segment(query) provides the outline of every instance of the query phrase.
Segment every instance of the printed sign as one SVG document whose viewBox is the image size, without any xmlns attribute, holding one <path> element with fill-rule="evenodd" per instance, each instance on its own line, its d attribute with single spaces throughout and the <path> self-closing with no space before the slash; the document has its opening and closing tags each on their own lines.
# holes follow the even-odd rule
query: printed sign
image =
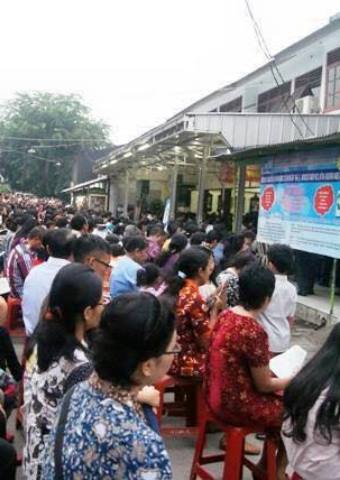
<svg viewBox="0 0 340 480">
<path fill-rule="evenodd" d="M 340 258 L 340 148 L 326 148 L 319 151 L 306 151 L 272 157 L 268 158 L 261 171 L 260 207 L 258 227 L 258 240 L 267 243 L 285 243 L 296 249 L 328 256 L 334 258 Z"/>
</svg>

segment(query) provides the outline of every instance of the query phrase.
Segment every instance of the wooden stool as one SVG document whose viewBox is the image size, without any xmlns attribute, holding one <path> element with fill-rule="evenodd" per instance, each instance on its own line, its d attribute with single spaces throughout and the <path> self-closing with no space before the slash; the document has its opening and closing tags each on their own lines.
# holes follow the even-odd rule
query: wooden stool
<svg viewBox="0 0 340 480">
<path fill-rule="evenodd" d="M 200 411 L 202 402 L 201 391 L 201 380 L 196 377 L 176 377 L 166 375 L 155 387 L 160 393 L 160 404 L 157 410 L 157 416 L 162 436 L 181 436 L 196 435 L 198 432 L 198 423 L 197 419 Z M 187 423 L 184 427 L 176 425 L 166 426 L 162 427 L 162 418 L 166 409 L 169 416 L 181 417 L 185 417 Z M 164 397 L 166 392 L 174 392 L 175 398 L 174 402 L 166 402 Z"/>
<path fill-rule="evenodd" d="M 277 447 L 276 442 L 271 439 L 266 440 L 264 446 L 267 452 L 267 471 L 265 472 L 259 468 L 252 462 L 245 457 L 244 446 L 246 436 L 253 433 L 265 433 L 261 427 L 240 427 L 224 424 L 214 417 L 205 406 L 200 420 L 200 424 L 198 436 L 196 443 L 192 467 L 190 476 L 190 480 L 195 480 L 197 477 L 206 480 L 216 480 L 216 477 L 206 470 L 203 465 L 220 462 L 224 463 L 222 480 L 242 480 L 243 465 L 252 471 L 258 480 L 276 480 L 276 455 Z M 206 440 L 208 422 L 213 422 L 223 431 L 226 437 L 226 450 L 224 454 L 212 454 L 204 456 L 203 452 Z"/>
</svg>

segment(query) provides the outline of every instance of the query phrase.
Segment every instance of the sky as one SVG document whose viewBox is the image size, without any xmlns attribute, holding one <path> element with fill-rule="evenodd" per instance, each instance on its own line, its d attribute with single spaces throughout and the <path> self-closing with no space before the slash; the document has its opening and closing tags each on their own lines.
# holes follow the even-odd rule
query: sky
<svg viewBox="0 0 340 480">
<path fill-rule="evenodd" d="M 124 143 L 158 125 L 200 98 L 248 73 L 265 62 L 264 54 L 259 47 L 243 0 L 6 0 L 0 0 L 1 26 L 0 103 L 12 98 L 16 93 L 36 90 L 60 93 L 78 93 L 92 110 L 93 117 L 102 119 L 111 126 L 111 140 L 116 144 Z M 329 17 L 340 11 L 340 0 L 326 0 L 314 2 L 310 0 L 248 0 L 272 55 L 328 23 Z"/>
</svg>

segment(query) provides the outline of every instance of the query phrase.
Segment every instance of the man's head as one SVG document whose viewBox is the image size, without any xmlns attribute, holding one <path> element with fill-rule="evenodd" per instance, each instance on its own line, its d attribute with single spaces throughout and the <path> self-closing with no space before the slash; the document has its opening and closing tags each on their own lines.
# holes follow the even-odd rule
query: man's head
<svg viewBox="0 0 340 480">
<path fill-rule="evenodd" d="M 222 238 L 222 236 L 219 231 L 218 231 L 214 229 L 208 232 L 206 236 L 206 242 L 209 246 L 211 248 L 215 248 Z"/>
<path fill-rule="evenodd" d="M 75 240 L 75 237 L 70 229 L 64 228 L 60 228 L 55 230 L 50 231 L 46 234 L 45 243 L 47 250 L 48 254 L 52 257 L 64 259 L 68 259 L 72 256 L 73 248 L 73 244 Z"/>
<path fill-rule="evenodd" d="M 155 241 L 161 246 L 163 245 L 166 239 L 167 235 L 162 226 L 156 225 L 154 226 L 152 226 L 149 231 L 149 238 L 151 238 Z"/>
<path fill-rule="evenodd" d="M 147 253 L 148 243 L 144 237 L 140 236 L 133 237 L 128 237 L 123 240 L 123 245 L 126 251 L 128 256 L 136 262 L 142 265 L 146 261 L 147 257 Z"/>
<path fill-rule="evenodd" d="M 72 229 L 77 231 L 81 233 L 86 233 L 88 228 L 88 222 L 85 216 L 84 216 L 80 214 L 75 214 L 71 220 L 70 224 Z"/>
<path fill-rule="evenodd" d="M 68 221 L 66 217 L 58 215 L 58 216 L 55 217 L 55 224 L 57 228 L 66 228 L 68 224 Z"/>
<path fill-rule="evenodd" d="M 275 273 L 288 275 L 292 274 L 294 267 L 294 256 L 293 251 L 288 245 L 280 244 L 274 244 L 269 247 L 267 256 L 268 258 L 268 265 L 271 270 Z"/>
<path fill-rule="evenodd" d="M 243 250 L 251 247 L 256 237 L 255 233 L 253 231 L 249 230 L 246 230 L 242 232 L 241 236 L 242 236 L 244 241 L 243 246 Z"/>
<path fill-rule="evenodd" d="M 111 270 L 110 264 L 111 258 L 111 252 L 110 245 L 105 240 L 98 236 L 91 234 L 85 234 L 75 240 L 73 246 L 73 251 L 74 261 L 80 263 L 90 266 L 102 279 L 107 278 Z"/>
<path fill-rule="evenodd" d="M 34 227 L 29 233 L 27 238 L 27 242 L 30 249 L 34 251 L 36 251 L 40 250 L 43 246 L 43 242 L 46 231 L 44 228 L 40 227 Z"/>
</svg>

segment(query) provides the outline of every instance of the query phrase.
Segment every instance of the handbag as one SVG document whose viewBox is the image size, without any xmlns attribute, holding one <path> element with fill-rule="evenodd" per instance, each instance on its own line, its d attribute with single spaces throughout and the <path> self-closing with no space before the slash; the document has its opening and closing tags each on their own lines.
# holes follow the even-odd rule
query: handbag
<svg viewBox="0 0 340 480">
<path fill-rule="evenodd" d="M 65 428 L 67 420 L 70 402 L 75 386 L 68 391 L 64 397 L 61 408 L 60 413 L 59 419 L 57 424 L 54 449 L 54 455 L 55 471 L 54 480 L 63 480 L 63 475 L 62 452 L 63 444 Z"/>
</svg>

